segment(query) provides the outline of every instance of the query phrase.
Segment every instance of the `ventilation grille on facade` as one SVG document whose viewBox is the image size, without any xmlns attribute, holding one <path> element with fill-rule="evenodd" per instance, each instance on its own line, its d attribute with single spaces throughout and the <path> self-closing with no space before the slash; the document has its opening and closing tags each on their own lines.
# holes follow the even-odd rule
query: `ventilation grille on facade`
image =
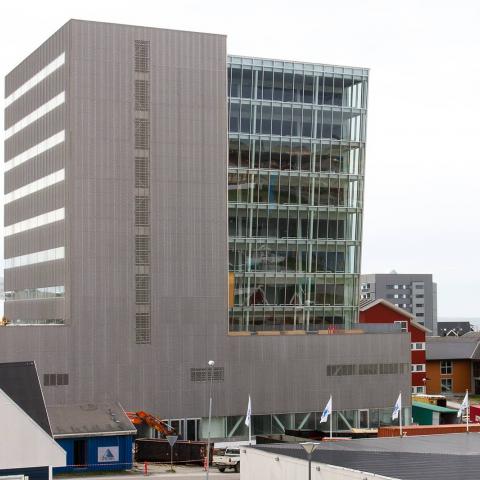
<svg viewBox="0 0 480 480">
<path fill-rule="evenodd" d="M 213 381 L 224 381 L 224 367 L 213 367 L 213 373 L 211 368 L 190 368 L 191 374 L 190 372 L 192 382 L 204 382 L 212 380 L 212 373 L 213 375 Z"/>
<path fill-rule="evenodd" d="M 145 72 L 143 73 L 149 72 L 150 48 L 150 41 L 135 40 L 135 71 L 138 72 Z"/>
<path fill-rule="evenodd" d="M 149 226 L 149 196 L 135 196 L 135 226 Z"/>
<path fill-rule="evenodd" d="M 69 378 L 68 374 L 44 374 L 44 383 L 43 381 L 44 386 L 57 386 L 68 385 L 69 383 Z"/>
<path fill-rule="evenodd" d="M 150 276 L 147 274 L 136 274 L 136 304 L 142 305 L 143 304 L 150 304 Z"/>
<path fill-rule="evenodd" d="M 144 157 L 135 157 L 135 188 L 149 188 L 149 159 Z"/>
<path fill-rule="evenodd" d="M 150 137 L 149 133 L 150 129 L 149 120 L 147 119 L 135 119 L 135 149 L 149 149 L 149 143 Z"/>
<path fill-rule="evenodd" d="M 150 82 L 146 80 L 135 80 L 135 111 L 149 111 L 150 95 L 149 90 L 149 86 Z"/>
<path fill-rule="evenodd" d="M 136 235 L 135 240 L 135 257 L 137 266 L 148 266 L 150 263 L 150 239 L 148 235 Z"/>
<path fill-rule="evenodd" d="M 150 313 L 136 313 L 135 336 L 137 344 L 147 344 L 151 343 L 151 326 Z"/>
</svg>

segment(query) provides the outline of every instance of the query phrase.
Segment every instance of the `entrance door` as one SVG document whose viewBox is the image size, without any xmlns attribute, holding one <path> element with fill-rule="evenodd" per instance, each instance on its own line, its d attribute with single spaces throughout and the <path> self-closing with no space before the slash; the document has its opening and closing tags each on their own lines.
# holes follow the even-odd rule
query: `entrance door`
<svg viewBox="0 0 480 480">
<path fill-rule="evenodd" d="M 197 441 L 198 439 L 199 429 L 199 425 L 200 419 L 186 419 L 186 431 L 185 429 L 186 436 L 185 440 Z"/>
<path fill-rule="evenodd" d="M 86 457 L 86 449 L 87 445 L 86 440 L 82 440 L 74 440 L 73 449 L 73 463 L 75 467 L 83 467 L 87 464 Z"/>
<path fill-rule="evenodd" d="M 364 429 L 369 428 L 369 410 L 367 409 L 363 410 L 359 410 L 359 428 Z"/>
</svg>

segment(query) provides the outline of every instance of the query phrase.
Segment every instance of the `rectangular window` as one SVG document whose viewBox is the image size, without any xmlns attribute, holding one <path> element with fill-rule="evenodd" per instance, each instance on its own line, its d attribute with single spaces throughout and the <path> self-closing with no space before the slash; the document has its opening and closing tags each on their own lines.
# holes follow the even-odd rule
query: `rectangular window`
<svg viewBox="0 0 480 480">
<path fill-rule="evenodd" d="M 415 295 L 415 298 L 419 299 L 424 298 L 424 294 L 419 294 Z"/>
<path fill-rule="evenodd" d="M 394 324 L 399 324 L 402 332 L 407 332 L 408 330 L 408 322 L 406 321 L 394 321 Z"/>
<path fill-rule="evenodd" d="M 55 172 L 16 189 L 4 195 L 4 204 L 6 204 L 37 192 L 53 185 L 65 180 L 65 169 L 62 169 Z"/>
<path fill-rule="evenodd" d="M 59 221 L 64 219 L 65 215 L 65 208 L 61 208 L 56 210 L 45 213 L 4 227 L 4 236 L 14 235 L 28 230 L 36 228 L 55 222 Z"/>
<path fill-rule="evenodd" d="M 147 119 L 135 119 L 135 149 L 149 149 L 150 131 L 150 121 Z"/>
<path fill-rule="evenodd" d="M 416 317 L 424 317 L 424 313 L 416 313 Z"/>
<path fill-rule="evenodd" d="M 344 364 L 346 365 L 327 365 L 327 376 L 338 376 L 355 375 L 356 373 L 356 365 L 348 364 Z"/>
<path fill-rule="evenodd" d="M 150 41 L 135 40 L 135 72 L 145 73 L 149 73 L 150 53 Z"/>
<path fill-rule="evenodd" d="M 224 367 L 215 367 L 213 368 L 191 368 L 190 371 L 191 382 L 206 382 L 207 380 L 220 381 L 224 381 Z"/>
<path fill-rule="evenodd" d="M 360 364 L 359 367 L 359 375 L 374 375 L 378 374 L 378 364 Z"/>
<path fill-rule="evenodd" d="M 65 140 L 65 129 L 59 132 L 28 149 L 8 160 L 4 165 L 4 170 L 5 172 L 20 165 L 54 147 L 64 142 Z"/>
<path fill-rule="evenodd" d="M 136 274 L 136 304 L 150 304 L 150 276 L 147 274 Z"/>
<path fill-rule="evenodd" d="M 148 235 L 135 235 L 135 257 L 137 266 L 146 266 L 150 264 L 150 239 Z"/>
<path fill-rule="evenodd" d="M 59 247 L 53 249 L 22 255 L 17 257 L 7 258 L 5 259 L 4 268 L 6 269 L 10 268 L 14 268 L 38 263 L 63 259 L 65 254 L 65 247 Z"/>
<path fill-rule="evenodd" d="M 425 364 L 412 364 L 411 367 L 411 371 L 414 372 L 424 372 L 426 371 Z"/>
<path fill-rule="evenodd" d="M 379 364 L 379 373 L 382 374 L 395 374 L 399 373 L 399 364 L 395 363 L 391 363 L 393 364 Z"/>
<path fill-rule="evenodd" d="M 62 92 L 56 96 L 23 118 L 7 129 L 5 131 L 4 136 L 5 140 L 9 138 L 36 121 L 65 102 L 65 92 Z"/>
<path fill-rule="evenodd" d="M 150 94 L 149 89 L 150 85 L 148 80 L 135 80 L 135 110 L 140 111 L 149 111 Z"/>
<path fill-rule="evenodd" d="M 69 383 L 69 378 L 68 374 L 64 373 L 60 374 L 44 374 L 44 383 L 43 381 L 44 386 L 61 386 L 68 385 Z"/>
<path fill-rule="evenodd" d="M 65 51 L 63 53 L 30 78 L 6 98 L 5 97 L 4 104 L 5 108 L 15 101 L 42 81 L 59 68 L 65 63 Z"/>
<path fill-rule="evenodd" d="M 442 361 L 441 362 L 441 374 L 444 375 L 448 375 L 452 374 L 453 368 L 452 361 L 450 360 L 444 360 Z"/>
<path fill-rule="evenodd" d="M 412 386 L 411 388 L 412 394 L 425 394 L 425 387 L 423 386 Z"/>
<path fill-rule="evenodd" d="M 136 344 L 151 344 L 151 322 L 150 313 L 136 313 L 135 324 L 135 332 Z"/>
<path fill-rule="evenodd" d="M 135 196 L 135 226 L 149 226 L 149 196 Z"/>
<path fill-rule="evenodd" d="M 444 393 L 448 393 L 452 392 L 452 379 L 450 378 L 443 378 L 445 379 L 441 379 L 441 392 Z"/>
<path fill-rule="evenodd" d="M 135 188 L 149 188 L 149 158 L 143 157 L 135 157 Z"/>
<path fill-rule="evenodd" d="M 411 343 L 411 350 L 425 350 L 425 343 L 423 342 L 419 342 L 415 343 Z"/>
</svg>

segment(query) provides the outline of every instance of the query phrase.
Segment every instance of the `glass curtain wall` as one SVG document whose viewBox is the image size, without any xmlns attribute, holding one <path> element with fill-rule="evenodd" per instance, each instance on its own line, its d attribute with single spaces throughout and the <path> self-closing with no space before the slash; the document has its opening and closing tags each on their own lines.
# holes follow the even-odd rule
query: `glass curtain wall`
<svg viewBox="0 0 480 480">
<path fill-rule="evenodd" d="M 357 316 L 362 215 L 368 70 L 238 57 L 228 57 L 229 132 L 228 185 L 229 225 L 229 272 L 234 291 L 230 303 L 229 331 L 316 330 L 331 328 L 349 328 Z"/>
</svg>

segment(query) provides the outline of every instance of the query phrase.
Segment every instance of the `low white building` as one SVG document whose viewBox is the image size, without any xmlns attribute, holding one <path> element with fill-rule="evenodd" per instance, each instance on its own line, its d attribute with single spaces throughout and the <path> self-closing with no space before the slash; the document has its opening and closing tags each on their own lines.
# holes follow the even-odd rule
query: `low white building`
<svg viewBox="0 0 480 480">
<path fill-rule="evenodd" d="M 241 480 L 308 480 L 308 467 L 307 454 L 303 452 L 305 459 L 297 458 L 268 451 L 250 448 L 246 449 L 241 449 Z M 353 480 L 388 479 L 392 478 L 342 467 L 331 465 L 324 463 L 312 461 L 311 466 L 311 480 Z"/>
<path fill-rule="evenodd" d="M 332 442 L 319 442 L 312 455 L 311 470 L 309 477 L 307 453 L 300 444 L 271 444 L 240 448 L 241 460 L 241 480 L 310 480 L 368 480 L 372 479 L 411 480 L 478 480 L 480 469 L 480 433 L 461 433 L 459 434 L 443 434 L 405 437 L 360 439 L 354 440 L 340 440 Z"/>
</svg>

